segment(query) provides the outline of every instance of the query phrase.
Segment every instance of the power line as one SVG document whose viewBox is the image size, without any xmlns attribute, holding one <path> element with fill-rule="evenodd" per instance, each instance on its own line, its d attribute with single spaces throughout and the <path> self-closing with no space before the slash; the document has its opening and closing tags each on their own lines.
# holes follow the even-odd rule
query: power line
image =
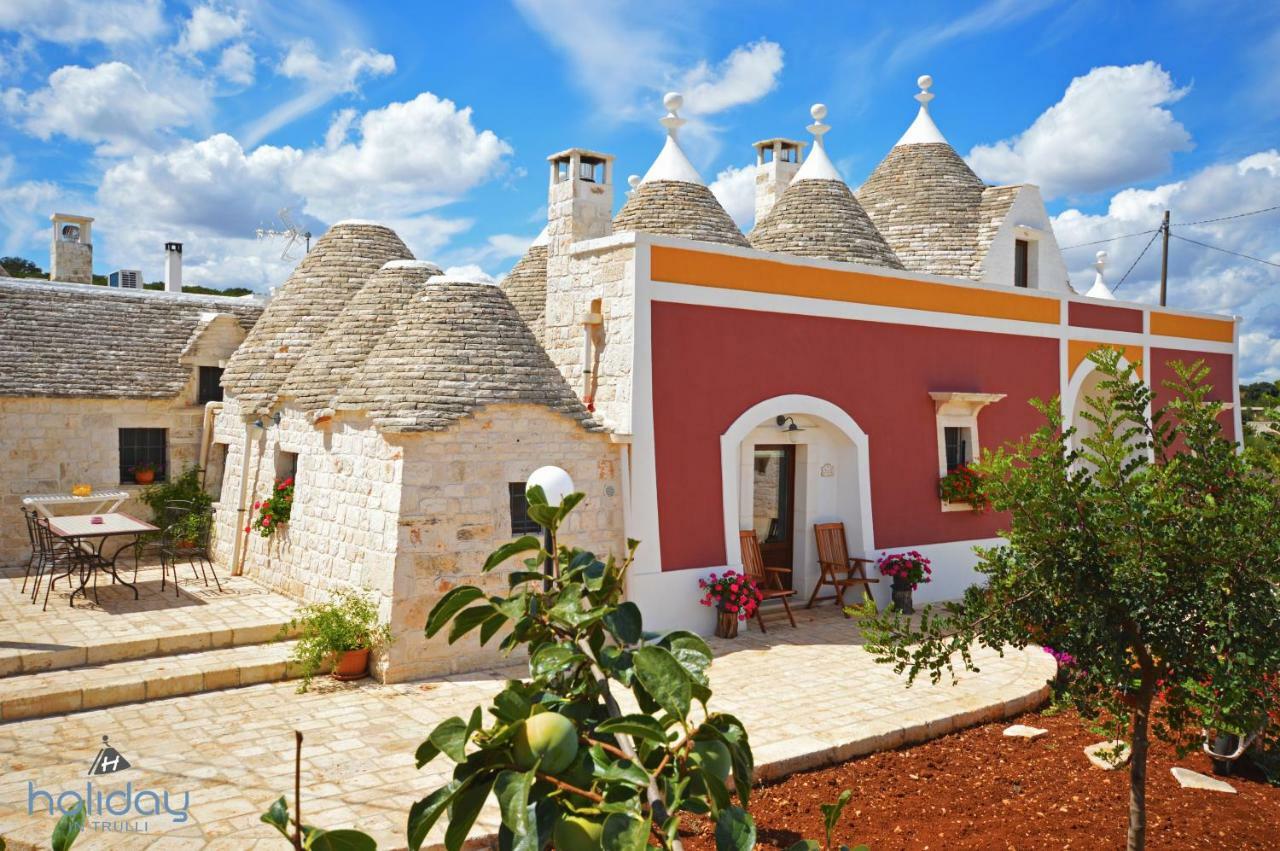
<svg viewBox="0 0 1280 851">
<path fill-rule="evenodd" d="M 1113 295 L 1119 289 L 1150 247 L 1154 242 L 1156 238 L 1162 231 L 1158 229 L 1152 232 L 1152 236 L 1146 245 L 1112 290 Z"/>
<path fill-rule="evenodd" d="M 1174 238 L 1200 246 L 1245 259 L 1247 259 L 1274 267 L 1280 268 L 1280 264 L 1260 258 L 1226 249 L 1205 243 L 1175 234 L 1169 234 Z"/>
<path fill-rule="evenodd" d="M 1059 249 L 1064 251 L 1082 247 L 1103 244 L 1122 239 L 1154 233 L 1158 233 L 1159 229 L 1147 230 L 1139 232 L 1115 236 L 1104 239 L 1063 247 Z"/>
<path fill-rule="evenodd" d="M 1230 220 L 1280 210 L 1280 205 L 1276 205 L 1270 207 L 1231 215 L 1197 221 L 1174 223 L 1177 226 L 1189 226 L 1198 225 Z"/>
</svg>

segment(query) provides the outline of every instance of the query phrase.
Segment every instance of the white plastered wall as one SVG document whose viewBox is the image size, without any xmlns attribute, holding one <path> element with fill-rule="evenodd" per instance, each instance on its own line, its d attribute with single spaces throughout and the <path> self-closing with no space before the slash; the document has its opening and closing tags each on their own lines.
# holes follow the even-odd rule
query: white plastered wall
<svg viewBox="0 0 1280 851">
<path fill-rule="evenodd" d="M 993 238 L 983 262 L 983 282 L 1013 287 L 1014 276 L 1015 240 L 1025 239 L 1030 243 L 1029 272 L 1030 288 L 1054 292 L 1069 292 L 1068 274 L 1055 238 L 1051 223 L 1038 188 L 1030 183 L 1020 187 L 1008 212 Z"/>
</svg>

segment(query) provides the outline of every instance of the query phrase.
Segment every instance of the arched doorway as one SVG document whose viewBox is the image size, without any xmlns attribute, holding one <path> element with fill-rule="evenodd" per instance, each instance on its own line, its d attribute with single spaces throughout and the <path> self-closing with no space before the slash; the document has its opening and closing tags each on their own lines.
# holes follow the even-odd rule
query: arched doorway
<svg viewBox="0 0 1280 851">
<path fill-rule="evenodd" d="M 792 583 L 801 597 L 806 597 L 819 576 L 813 524 L 837 521 L 844 523 L 851 556 L 869 554 L 874 550 L 868 436 L 844 410 L 823 399 L 805 395 L 785 395 L 762 401 L 741 414 L 721 437 L 724 524 L 728 564 L 741 567 L 738 530 L 755 529 L 768 563 L 793 568 Z"/>
</svg>

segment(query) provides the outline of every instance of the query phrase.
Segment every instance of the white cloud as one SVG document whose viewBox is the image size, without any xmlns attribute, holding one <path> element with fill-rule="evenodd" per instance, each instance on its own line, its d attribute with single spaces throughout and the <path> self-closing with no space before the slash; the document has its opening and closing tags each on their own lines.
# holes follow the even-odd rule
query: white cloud
<svg viewBox="0 0 1280 851">
<path fill-rule="evenodd" d="M 95 41 L 113 46 L 152 39 L 165 31 L 162 0 L 95 0 L 91 3 L 80 0 L 4 0 L 0 5 L 0 30 L 12 30 L 43 41 L 72 45 Z"/>
<path fill-rule="evenodd" d="M 659 115 L 659 94 L 668 89 L 683 87 L 689 112 L 707 116 L 760 98 L 773 89 L 783 66 L 783 52 L 779 44 L 764 40 L 738 47 L 714 67 L 688 44 L 703 30 L 689 5 L 671 0 L 651 0 L 642 4 L 602 3 L 585 8 L 576 0 L 516 0 L 516 6 L 529 24 L 569 59 L 575 83 L 590 92 L 599 107 L 614 118 L 637 119 Z"/>
<path fill-rule="evenodd" d="M 111 262 L 146 267 L 165 240 L 184 241 L 190 280 L 217 286 L 241 285 L 262 289 L 282 281 L 289 265 L 279 259 L 280 246 L 264 247 L 254 239 L 255 228 L 273 223 L 280 208 L 289 207 L 296 224 L 319 235 L 330 222 L 349 217 L 376 219 L 395 229 L 418 257 L 429 258 L 472 225 L 471 219 L 438 215 L 433 210 L 459 199 L 469 190 L 502 174 L 511 148 L 489 130 L 476 130 L 469 110 L 425 92 L 412 100 L 357 114 L 344 111 L 334 119 L 341 127 L 323 146 L 309 148 L 263 145 L 248 150 L 230 135 L 218 134 L 161 152 L 136 155 L 107 169 L 99 191 L 96 229 L 111 248 Z M 511 242 L 501 235 L 489 241 L 494 253 L 511 250 Z"/>
<path fill-rule="evenodd" d="M 385 76 L 395 71 L 395 60 L 393 56 L 370 49 L 344 48 L 333 58 L 322 57 L 311 40 L 303 40 L 293 44 L 277 69 L 283 76 L 305 83 L 305 89 L 301 94 L 279 105 L 248 126 L 242 134 L 248 144 L 256 144 L 275 130 L 310 112 L 339 95 L 357 93 L 362 80 L 369 76 Z"/>
<path fill-rule="evenodd" d="M 0 252 L 8 255 L 18 253 L 25 244 L 40 241 L 46 227 L 36 224 L 42 218 L 47 224 L 47 215 L 58 200 L 66 197 L 66 193 L 55 183 L 48 181 L 27 181 L 13 182 L 16 162 L 13 156 L 0 156 L 0 210 L 0 221 L 4 226 L 5 237 L 0 243 Z M 43 267 L 48 267 L 47 258 L 32 258 Z"/>
<path fill-rule="evenodd" d="M 473 282 L 495 284 L 501 282 L 502 276 L 496 278 L 483 270 L 479 265 L 473 263 L 446 267 L 443 272 L 447 276 L 463 279 Z"/>
<path fill-rule="evenodd" d="M 173 91 L 157 92 L 129 65 L 114 60 L 93 67 L 65 66 L 49 75 L 47 87 L 29 93 L 14 89 L 3 92 L 0 103 L 26 131 L 46 141 L 58 134 L 70 139 L 98 145 L 100 154 L 119 155 L 155 145 L 164 131 L 193 124 L 204 107 L 204 99 L 197 90 L 180 95 L 176 84 Z"/>
<path fill-rule="evenodd" d="M 948 42 L 1011 26 L 1042 11 L 1053 4 L 1053 0 L 989 0 L 963 16 L 932 27 L 919 28 L 914 35 L 910 35 L 901 41 L 889 57 L 889 64 L 897 64 L 905 60 L 937 49 Z"/>
<path fill-rule="evenodd" d="M 1172 234 L 1280 264 L 1280 248 L 1274 238 L 1280 211 L 1207 224 L 1184 224 L 1280 205 L 1280 151 L 1273 149 L 1252 154 L 1237 161 L 1211 165 L 1183 180 L 1147 189 L 1127 189 L 1113 195 L 1105 213 L 1094 215 L 1070 208 L 1054 218 L 1054 228 L 1059 244 L 1070 247 L 1064 253 L 1074 286 L 1082 292 L 1092 282 L 1094 253 L 1101 248 L 1109 251 L 1108 281 L 1114 289 L 1152 236 L 1142 235 L 1098 245 L 1070 248 L 1083 243 L 1158 228 L 1164 209 L 1172 210 Z M 1243 380 L 1280 378 L 1280 361 L 1275 340 L 1280 339 L 1280 270 L 1176 239 L 1171 239 L 1168 291 L 1169 306 L 1243 316 L 1241 374 Z M 1159 254 L 1160 245 L 1158 237 L 1119 289 L 1119 298 L 1158 302 Z"/>
<path fill-rule="evenodd" d="M 243 10 L 227 11 L 211 5 L 203 5 L 195 8 L 184 26 L 178 45 L 180 51 L 190 53 L 202 53 L 213 49 L 241 35 L 245 31 L 246 17 Z"/>
<path fill-rule="evenodd" d="M 688 113 L 696 115 L 714 114 L 739 105 L 754 102 L 774 89 L 783 67 L 783 50 L 777 43 L 761 40 L 735 49 L 715 70 L 703 60 L 683 75 L 680 86 Z"/>
<path fill-rule="evenodd" d="M 753 225 L 755 216 L 756 168 L 753 163 L 743 167 L 731 166 L 719 172 L 709 187 L 719 202 L 744 232 Z"/>
<path fill-rule="evenodd" d="M 227 47 L 222 51 L 217 68 L 218 75 L 236 85 L 247 86 L 253 83 L 255 76 L 255 57 L 249 45 L 243 42 L 237 42 Z"/>
<path fill-rule="evenodd" d="M 1047 197 L 1096 192 L 1156 177 L 1169 171 L 1174 153 L 1191 149 L 1191 136 L 1166 107 L 1182 98 L 1188 90 L 1177 88 L 1167 71 L 1151 61 L 1139 65 L 1100 67 L 1072 80 L 1061 100 L 1040 115 L 1028 129 L 1010 139 L 972 148 L 967 160 L 983 179 L 999 183 L 1036 182 Z"/>
</svg>

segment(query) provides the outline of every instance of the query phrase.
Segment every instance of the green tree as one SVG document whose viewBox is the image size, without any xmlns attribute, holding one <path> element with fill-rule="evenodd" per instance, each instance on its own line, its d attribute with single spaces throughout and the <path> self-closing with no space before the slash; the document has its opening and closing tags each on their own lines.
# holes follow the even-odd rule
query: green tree
<svg viewBox="0 0 1280 851">
<path fill-rule="evenodd" d="M 1022 647 L 1035 642 L 1073 656 L 1078 667 L 1065 688 L 1085 716 L 1101 718 L 1131 744 L 1128 848 L 1135 851 L 1145 844 L 1147 755 L 1151 733 L 1187 749 L 1202 729 L 1240 733 L 1256 731 L 1279 704 L 1277 673 L 1280 669 L 1280 490 L 1274 477 L 1250 461 L 1219 429 L 1221 404 L 1207 401 L 1206 366 L 1175 363 L 1170 399 L 1156 409 L 1154 395 L 1110 349 L 1091 356 L 1105 379 L 1082 415 L 1092 425 L 1088 437 L 1063 428 L 1056 402 L 1036 404 L 1048 421 L 1030 437 L 985 456 L 978 468 L 993 508 L 1011 513 L 1006 545 L 978 551 L 985 584 L 968 589 L 961 602 L 924 613 L 918 626 L 892 613 L 863 608 L 861 622 L 873 654 L 913 679 L 927 672 L 935 682 L 956 663 L 972 668 L 971 646 Z"/>
<path fill-rule="evenodd" d="M 35 263 L 25 258 L 13 256 L 0 257 L 0 264 L 11 276 L 19 278 L 36 277 L 47 277 L 46 273 Z"/>
</svg>

